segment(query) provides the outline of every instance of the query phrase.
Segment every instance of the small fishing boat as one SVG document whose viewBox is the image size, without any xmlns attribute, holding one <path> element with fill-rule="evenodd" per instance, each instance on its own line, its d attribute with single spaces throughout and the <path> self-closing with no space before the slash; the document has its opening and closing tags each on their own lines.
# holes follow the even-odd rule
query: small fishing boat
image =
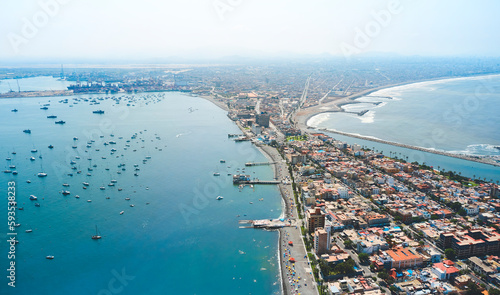
<svg viewBox="0 0 500 295">
<path fill-rule="evenodd" d="M 54 257 L 53 255 L 50 255 L 46 256 L 46 260 L 47 259 L 51 260 L 55 258 Z"/>
</svg>

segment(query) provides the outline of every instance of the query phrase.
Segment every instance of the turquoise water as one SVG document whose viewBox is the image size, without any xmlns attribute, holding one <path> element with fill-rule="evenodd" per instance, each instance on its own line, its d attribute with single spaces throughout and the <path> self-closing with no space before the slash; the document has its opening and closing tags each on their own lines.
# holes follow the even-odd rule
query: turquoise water
<svg viewBox="0 0 500 295">
<path fill-rule="evenodd" d="M 441 80 L 410 84 L 381 90 L 356 100 L 357 103 L 343 106 L 347 112 L 369 111 L 362 116 L 352 113 L 326 113 L 315 116 L 308 121 L 309 125 L 318 128 L 326 128 L 422 147 L 462 154 L 494 156 L 500 158 L 500 150 L 494 147 L 500 145 L 500 135 L 498 128 L 500 121 L 498 114 L 500 107 L 500 75 Z M 464 175 L 496 180 L 500 180 L 500 168 L 496 167 L 389 145 L 330 133 L 332 137 L 352 143 L 358 143 L 383 152 L 387 155 L 394 153 L 399 157 L 407 157 L 411 161 L 424 162 L 437 168 L 460 172 Z"/>
<path fill-rule="evenodd" d="M 16 249 L 16 289 L 10 288 L 4 274 L 0 291 L 4 294 L 280 294 L 280 287 L 277 260 L 278 233 L 239 228 L 238 219 L 277 218 L 281 213 L 281 199 L 276 186 L 262 186 L 239 188 L 232 185 L 230 173 L 234 173 L 248 161 L 265 161 L 265 157 L 248 142 L 237 143 L 227 138 L 227 133 L 239 133 L 238 129 L 226 116 L 224 112 L 206 100 L 177 93 L 152 93 L 129 96 L 134 100 L 116 102 L 120 96 L 91 95 L 74 96 L 80 98 L 104 98 L 98 106 L 68 97 L 70 103 L 58 103 L 63 98 L 40 98 L 0 100 L 0 162 L 2 171 L 14 164 L 19 175 L 0 173 L 0 193 L 3 197 L 0 209 L 7 222 L 7 181 L 16 181 L 17 203 L 25 209 L 16 211 L 16 221 L 22 225 L 16 229 L 19 242 Z M 273 179 L 272 169 L 264 165 L 246 168 L 246 173 L 261 179 Z M 0 260 L 3 270 L 8 266 L 8 243 L 2 243 Z M 95 234 L 95 225 L 103 238 L 93 241 L 90 236 Z M 105 110 L 105 115 L 92 114 L 97 109 Z M 38 196 L 38 201 L 29 201 L 30 194 Z M 42 171 L 49 175 L 45 178 L 35 176 Z M 54 120 L 65 120 L 65 125 L 56 125 Z M 50 104 L 47 110 L 39 110 L 42 104 Z M 70 190 L 70 195 L 62 196 L 61 190 Z M 47 119 L 46 115 L 57 115 L 58 119 Z M 27 135 L 21 131 L 30 128 L 32 133 Z M 83 189 L 83 182 L 89 182 L 88 189 Z M 46 259 L 46 255 L 55 255 L 53 260 Z M 218 195 L 225 197 L 222 201 L 215 200 Z M 116 180 L 115 187 L 110 187 L 111 180 Z M 111 140 L 117 144 L 103 145 Z M 38 153 L 30 152 L 34 147 Z"/>
</svg>

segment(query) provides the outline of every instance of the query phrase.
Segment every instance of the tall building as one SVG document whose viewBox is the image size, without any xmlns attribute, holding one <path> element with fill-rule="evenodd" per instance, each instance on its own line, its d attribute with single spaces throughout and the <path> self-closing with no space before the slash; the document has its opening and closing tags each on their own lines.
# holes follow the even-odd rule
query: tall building
<svg viewBox="0 0 500 295">
<path fill-rule="evenodd" d="M 266 128 L 269 128 L 270 115 L 268 114 L 259 114 L 257 115 L 256 116 L 256 123 Z"/>
<path fill-rule="evenodd" d="M 477 229 L 475 230 L 459 231 L 440 234 L 439 246 L 443 249 L 452 248 L 455 252 L 458 258 L 462 258 L 474 256 L 491 255 L 491 254 L 496 255 L 500 254 L 500 234 L 492 229 L 485 229 L 481 230 Z"/>
<path fill-rule="evenodd" d="M 306 225 L 309 232 L 310 233 L 314 233 L 315 229 L 319 227 L 324 228 L 325 224 L 325 213 L 320 210 L 322 209 L 318 207 L 316 208 L 312 208 L 307 210 L 306 215 Z"/>
<path fill-rule="evenodd" d="M 321 255 L 327 253 L 330 247 L 329 242 L 328 234 L 324 228 L 319 227 L 315 229 L 314 236 L 314 250 L 317 255 Z"/>
</svg>

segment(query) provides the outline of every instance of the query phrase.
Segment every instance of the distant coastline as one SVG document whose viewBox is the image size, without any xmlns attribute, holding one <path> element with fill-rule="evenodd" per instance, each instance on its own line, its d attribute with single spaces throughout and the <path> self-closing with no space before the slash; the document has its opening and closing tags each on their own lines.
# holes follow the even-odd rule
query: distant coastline
<svg viewBox="0 0 500 295">
<path fill-rule="evenodd" d="M 395 146 L 417 150 L 431 153 L 480 163 L 500 167 L 500 164 L 493 159 L 486 157 L 476 156 L 472 156 L 431 149 L 375 138 L 370 136 L 354 134 L 346 132 L 324 128 L 319 129 L 312 126 L 308 125 L 310 119 L 320 114 L 328 113 L 345 112 L 342 106 L 350 104 L 357 103 L 355 100 L 359 98 L 367 96 L 372 93 L 382 90 L 402 86 L 421 83 L 439 81 L 447 81 L 478 78 L 493 76 L 499 76 L 500 73 L 492 73 L 490 74 L 485 74 L 455 77 L 446 77 L 424 80 L 420 80 L 401 83 L 378 87 L 360 92 L 346 97 L 337 99 L 328 103 L 311 107 L 298 112 L 293 119 L 299 129 L 305 132 L 312 130 L 324 131 L 346 136 Z"/>
</svg>

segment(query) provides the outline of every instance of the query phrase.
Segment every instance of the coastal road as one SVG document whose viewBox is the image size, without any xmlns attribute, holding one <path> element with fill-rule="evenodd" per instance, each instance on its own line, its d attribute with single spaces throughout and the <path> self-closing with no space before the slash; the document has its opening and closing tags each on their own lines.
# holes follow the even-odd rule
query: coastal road
<svg viewBox="0 0 500 295">
<path fill-rule="evenodd" d="M 287 180 L 287 184 L 282 183 L 278 185 L 281 194 L 285 205 L 283 216 L 286 220 L 290 219 L 292 226 L 280 229 L 280 251 L 279 256 L 281 267 L 284 294 L 319 295 L 303 241 L 300 225 L 302 220 L 297 219 L 297 212 L 295 204 L 291 182 Z M 275 177 L 280 180 L 290 179 L 290 177 L 287 164 L 275 148 L 268 146 L 259 146 L 274 164 L 275 173 Z M 289 261 L 290 258 L 295 258 L 295 264 Z M 290 240 L 293 245 L 289 245 Z"/>
</svg>

